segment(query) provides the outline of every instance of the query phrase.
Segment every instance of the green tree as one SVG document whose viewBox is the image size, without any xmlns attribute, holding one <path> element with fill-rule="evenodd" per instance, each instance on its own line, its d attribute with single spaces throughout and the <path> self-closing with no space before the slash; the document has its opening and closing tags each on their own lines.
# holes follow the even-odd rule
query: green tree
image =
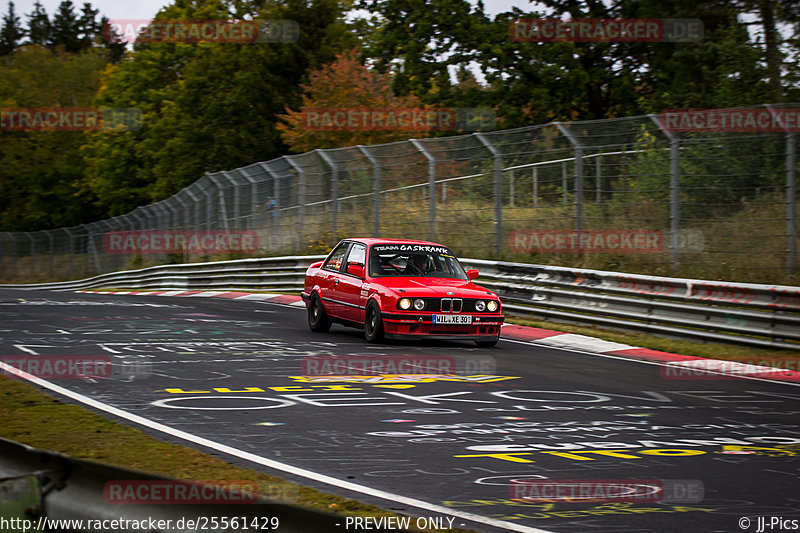
<svg viewBox="0 0 800 533">
<path fill-rule="evenodd" d="M 143 125 L 140 130 L 117 136 L 91 134 L 84 151 L 91 187 L 108 213 L 114 215 L 126 212 L 137 206 L 168 197 L 198 179 L 207 171 L 229 169 L 276 157 L 287 151 L 276 130 L 276 115 L 300 104 L 300 84 L 305 80 L 308 70 L 332 61 L 337 53 L 355 44 L 355 37 L 348 32 L 343 18 L 348 6 L 336 0 L 288 0 L 282 3 L 259 4 L 212 2 L 198 4 L 179 1 L 158 13 L 157 20 L 196 20 L 238 18 L 290 19 L 298 22 L 300 33 L 297 42 L 276 44 L 188 43 L 136 43 L 130 59 L 107 69 L 96 103 L 102 106 L 139 108 L 143 114 Z"/>
<path fill-rule="evenodd" d="M 81 29 L 81 22 L 74 12 L 74 6 L 70 0 L 63 0 L 59 5 L 57 10 L 52 19 L 51 24 L 50 46 L 54 46 L 63 45 L 67 52 L 77 52 L 82 48 Z"/>
<path fill-rule="evenodd" d="M 71 131 L 38 131 L 24 132 L 4 131 L 0 151 L 0 225 L 3 231 L 35 230 L 74 225 L 92 221 L 101 217 L 102 212 L 93 207 L 94 199 L 84 182 L 85 165 L 80 155 L 80 147 L 84 142 L 84 133 Z M 89 107 L 100 82 L 99 73 L 107 61 L 104 50 L 90 50 L 80 54 L 71 54 L 61 51 L 54 52 L 36 45 L 30 45 L 21 48 L 8 57 L 8 66 L 0 66 L 0 108 L 57 107 Z"/>
<path fill-rule="evenodd" d="M 52 30 L 49 18 L 44 8 L 38 0 L 37 0 L 32 11 L 28 16 L 28 42 L 31 44 L 38 44 L 44 46 L 48 46 L 50 42 Z"/>
<path fill-rule="evenodd" d="M 24 30 L 21 26 L 19 17 L 16 15 L 13 2 L 9 2 L 7 13 L 2 18 L 2 28 L 0 28 L 0 56 L 5 56 L 11 53 L 16 49 L 24 34 Z"/>
</svg>

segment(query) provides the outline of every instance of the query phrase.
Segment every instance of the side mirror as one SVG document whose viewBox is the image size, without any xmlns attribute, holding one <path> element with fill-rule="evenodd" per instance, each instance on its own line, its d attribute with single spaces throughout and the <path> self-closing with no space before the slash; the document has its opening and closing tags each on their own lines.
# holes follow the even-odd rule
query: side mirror
<svg viewBox="0 0 800 533">
<path fill-rule="evenodd" d="M 479 271 L 476 269 L 468 269 L 466 272 L 467 276 L 469 280 L 473 280 L 479 277 Z"/>
<path fill-rule="evenodd" d="M 349 264 L 347 268 L 347 273 L 355 276 L 361 279 L 365 279 L 365 274 L 364 267 L 360 265 L 356 264 Z"/>
</svg>

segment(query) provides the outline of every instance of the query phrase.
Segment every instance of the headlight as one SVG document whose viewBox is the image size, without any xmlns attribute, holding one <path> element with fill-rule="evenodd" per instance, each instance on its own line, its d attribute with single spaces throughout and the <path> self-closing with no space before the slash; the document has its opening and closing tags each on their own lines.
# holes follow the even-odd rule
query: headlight
<svg viewBox="0 0 800 533">
<path fill-rule="evenodd" d="M 480 312 L 484 311 L 486 307 L 486 303 L 483 301 L 479 300 L 475 302 L 475 307 L 476 311 Z"/>
<path fill-rule="evenodd" d="M 487 309 L 491 312 L 495 312 L 499 309 L 499 305 L 497 301 L 489 301 L 487 305 Z"/>
<path fill-rule="evenodd" d="M 423 310 L 425 307 L 425 301 L 421 299 L 416 299 L 414 302 L 414 308 L 419 311 Z"/>
<path fill-rule="evenodd" d="M 412 303 L 410 299 L 406 298 L 401 298 L 403 299 L 399 300 L 398 305 L 400 309 L 407 310 L 411 307 Z"/>
</svg>

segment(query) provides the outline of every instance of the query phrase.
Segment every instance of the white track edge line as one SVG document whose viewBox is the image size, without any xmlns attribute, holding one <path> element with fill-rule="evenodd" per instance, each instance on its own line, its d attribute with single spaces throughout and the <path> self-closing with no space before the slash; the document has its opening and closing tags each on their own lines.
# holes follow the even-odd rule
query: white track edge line
<svg viewBox="0 0 800 533">
<path fill-rule="evenodd" d="M 326 475 L 286 464 L 188 433 L 106 404 L 27 373 L 0 361 L 0 368 L 21 378 L 82 403 L 113 415 L 163 433 L 261 465 L 352 491 L 441 514 L 454 516 L 499 528 L 522 533 L 554 533 L 549 531 L 503 521 L 452 509 L 434 504 L 345 481 Z"/>
</svg>

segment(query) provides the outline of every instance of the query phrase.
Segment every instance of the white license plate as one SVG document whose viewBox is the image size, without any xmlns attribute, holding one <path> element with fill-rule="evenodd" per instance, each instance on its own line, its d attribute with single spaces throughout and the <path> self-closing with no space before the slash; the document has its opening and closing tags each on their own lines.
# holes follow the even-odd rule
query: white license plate
<svg viewBox="0 0 800 533">
<path fill-rule="evenodd" d="M 472 324 L 472 315 L 433 315 L 433 323 L 438 324 L 456 324 L 467 325 Z"/>
</svg>

